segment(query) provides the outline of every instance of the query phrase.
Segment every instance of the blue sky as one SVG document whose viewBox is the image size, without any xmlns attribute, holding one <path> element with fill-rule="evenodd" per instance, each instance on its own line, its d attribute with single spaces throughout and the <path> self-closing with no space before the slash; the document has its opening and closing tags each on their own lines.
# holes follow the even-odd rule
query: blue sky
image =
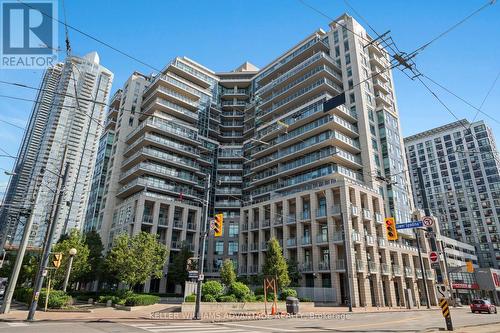
<svg viewBox="0 0 500 333">
<path fill-rule="evenodd" d="M 121 0 L 100 1 L 94 0 L 76 1 L 66 0 L 66 12 L 68 23 L 116 47 L 157 68 L 161 68 L 175 56 L 187 56 L 215 71 L 231 70 L 247 60 L 259 67 L 263 67 L 307 35 L 319 28 L 327 30 L 329 20 L 308 8 L 296 0 L 220 1 L 143 1 Z M 478 107 L 500 70 L 500 3 L 486 8 L 421 53 L 415 60 L 419 70 Z M 380 33 L 391 30 L 391 35 L 400 49 L 409 53 L 484 4 L 487 0 L 440 0 L 370 1 L 350 0 L 351 5 Z M 456 120 L 419 84 L 395 70 L 395 84 L 403 131 L 405 136 Z M 119 88 L 134 69 L 149 74 L 152 70 L 70 29 L 70 38 L 74 54 L 80 55 L 96 50 L 100 55 L 101 63 L 115 73 L 113 90 Z M 10 100 L 0 96 L 0 118 L 24 127 L 31 111 L 32 103 Z M 0 122 L 0 147 L 15 156 L 22 137 L 21 129 Z M 38 86 L 42 72 L 38 70 L 0 70 L 0 79 Z M 307 0 L 308 3 L 334 18 L 347 11 L 366 26 L 362 20 L 349 10 L 343 0 Z M 459 118 L 473 119 L 476 111 L 438 88 L 433 87 Z M 483 106 L 483 111 L 500 120 L 500 79 Z M 35 91 L 0 84 L 0 94 L 34 99 Z M 500 124 L 480 114 L 477 119 L 485 119 L 500 138 Z M 0 157 L 0 168 L 11 169 L 13 159 Z M 8 179 L 0 169 L 0 192 L 4 191 Z M 59 25 L 60 46 L 64 47 L 64 29 Z M 63 17 L 62 7 L 59 5 L 59 18 Z"/>
</svg>

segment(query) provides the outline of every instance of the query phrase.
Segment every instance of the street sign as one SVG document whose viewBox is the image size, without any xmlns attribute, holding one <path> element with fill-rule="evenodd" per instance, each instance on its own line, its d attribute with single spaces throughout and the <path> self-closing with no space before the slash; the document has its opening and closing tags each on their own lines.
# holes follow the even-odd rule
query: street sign
<svg viewBox="0 0 500 333">
<path fill-rule="evenodd" d="M 188 278 L 193 279 L 197 279 L 198 277 L 198 271 L 189 271 L 188 274 Z"/>
<path fill-rule="evenodd" d="M 204 279 L 204 275 L 202 274 L 201 273 L 198 277 L 198 281 L 203 281 Z"/>
<path fill-rule="evenodd" d="M 438 262 L 439 256 L 437 252 L 433 251 L 429 253 L 429 258 L 432 264 L 433 263 Z"/>
<path fill-rule="evenodd" d="M 411 221 L 413 222 L 400 223 L 396 224 L 396 229 L 403 229 L 418 228 L 422 227 L 425 225 L 421 222 L 423 221 Z"/>
<path fill-rule="evenodd" d="M 435 284 L 435 288 L 437 297 L 440 298 L 450 298 L 451 296 L 451 295 L 446 285 L 447 284 Z"/>
<path fill-rule="evenodd" d="M 432 227 L 434 223 L 434 219 L 430 216 L 426 216 L 422 218 L 422 222 L 425 227 Z"/>
<path fill-rule="evenodd" d="M 433 238 L 435 237 L 435 233 L 433 232 L 425 232 L 425 237 L 428 238 Z"/>
<path fill-rule="evenodd" d="M 434 269 L 439 269 L 440 267 L 440 266 L 439 262 L 432 262 L 431 264 L 431 268 Z"/>
</svg>

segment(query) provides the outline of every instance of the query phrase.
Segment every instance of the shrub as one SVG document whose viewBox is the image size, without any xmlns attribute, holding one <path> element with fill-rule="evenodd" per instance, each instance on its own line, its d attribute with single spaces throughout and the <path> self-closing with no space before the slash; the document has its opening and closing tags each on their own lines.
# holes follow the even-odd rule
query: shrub
<svg viewBox="0 0 500 333">
<path fill-rule="evenodd" d="M 243 299 L 244 302 L 255 302 L 256 300 L 256 296 L 252 294 L 248 294 L 250 295 L 246 295 Z"/>
<path fill-rule="evenodd" d="M 111 300 L 112 304 L 119 304 L 121 300 L 118 296 L 112 295 L 102 295 L 98 297 L 97 302 L 100 303 L 106 303 Z"/>
<path fill-rule="evenodd" d="M 19 302 L 26 303 L 30 303 L 31 301 L 33 290 L 30 288 L 16 288 L 14 292 L 13 298 L 17 301 Z"/>
<path fill-rule="evenodd" d="M 286 288 L 282 290 L 280 296 L 280 300 L 286 300 L 287 297 L 297 297 L 297 291 L 291 288 Z"/>
<path fill-rule="evenodd" d="M 299 301 L 302 302 L 312 302 L 312 301 L 311 299 L 306 297 L 299 298 Z"/>
<path fill-rule="evenodd" d="M 223 287 L 220 282 L 213 280 L 207 282 L 203 284 L 202 289 L 202 295 L 211 295 L 215 298 L 219 297 L 223 292 Z"/>
<path fill-rule="evenodd" d="M 235 295 L 223 295 L 225 296 L 221 296 L 217 299 L 221 302 L 237 302 L 237 297 L 236 299 Z"/>
<path fill-rule="evenodd" d="M 59 290 L 51 290 L 49 294 L 48 303 L 48 308 L 57 309 L 63 308 L 68 306 L 70 305 L 72 301 L 72 297 L 68 295 L 63 291 Z M 39 297 L 38 306 L 40 307 L 44 307 L 47 294 L 46 290 L 42 290 Z"/>
<path fill-rule="evenodd" d="M 203 297 L 203 301 L 206 302 L 217 302 L 216 298 L 212 295 L 208 294 L 209 295 L 204 295 Z"/>
<path fill-rule="evenodd" d="M 48 308 L 61 308 L 66 307 L 70 305 L 72 301 L 72 297 L 60 290 L 51 290 L 49 294 L 48 304 Z M 17 288 L 14 292 L 14 297 L 16 301 L 28 304 L 31 303 L 33 291 L 31 288 Z M 42 289 L 40 295 L 38 302 L 38 307 L 45 307 L 46 289 Z"/>
<path fill-rule="evenodd" d="M 192 293 L 194 294 L 189 295 L 185 297 L 185 302 L 195 302 L 196 300 L 196 294 Z"/>
<path fill-rule="evenodd" d="M 256 301 L 259 302 L 263 302 L 264 300 L 264 295 L 257 295 L 255 298 Z"/>
<path fill-rule="evenodd" d="M 229 289 L 229 293 L 232 294 L 240 301 L 251 294 L 249 287 L 244 284 L 240 282 L 235 282 L 231 284 Z"/>
<path fill-rule="evenodd" d="M 264 288 L 262 287 L 257 287 L 256 289 L 255 287 L 254 294 L 257 295 L 264 295 Z"/>
<path fill-rule="evenodd" d="M 146 294 L 134 294 L 130 296 L 128 296 L 125 300 L 125 305 L 128 306 L 144 306 L 159 303 L 160 299 L 160 297 L 158 296 Z"/>
</svg>

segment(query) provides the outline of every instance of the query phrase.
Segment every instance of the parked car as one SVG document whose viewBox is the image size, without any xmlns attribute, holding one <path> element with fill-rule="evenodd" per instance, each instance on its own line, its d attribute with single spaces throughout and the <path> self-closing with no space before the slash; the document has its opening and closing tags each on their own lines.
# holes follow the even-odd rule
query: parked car
<svg viewBox="0 0 500 333">
<path fill-rule="evenodd" d="M 491 314 L 494 313 L 496 314 L 497 312 L 496 306 L 492 304 L 489 300 L 479 299 L 474 299 L 470 306 L 472 313 L 475 313 L 486 312 Z"/>
</svg>

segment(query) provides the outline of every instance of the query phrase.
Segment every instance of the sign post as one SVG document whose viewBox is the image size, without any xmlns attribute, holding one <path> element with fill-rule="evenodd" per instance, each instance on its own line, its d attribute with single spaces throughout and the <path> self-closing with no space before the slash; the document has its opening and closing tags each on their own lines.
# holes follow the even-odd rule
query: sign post
<svg viewBox="0 0 500 333">
<path fill-rule="evenodd" d="M 437 294 L 439 298 L 439 305 L 441 309 L 442 314 L 445 320 L 447 330 L 449 331 L 453 331 L 453 327 L 451 315 L 449 307 L 447 298 L 449 298 L 451 294 L 447 290 L 446 285 L 442 284 L 437 284 L 436 287 Z"/>
</svg>

